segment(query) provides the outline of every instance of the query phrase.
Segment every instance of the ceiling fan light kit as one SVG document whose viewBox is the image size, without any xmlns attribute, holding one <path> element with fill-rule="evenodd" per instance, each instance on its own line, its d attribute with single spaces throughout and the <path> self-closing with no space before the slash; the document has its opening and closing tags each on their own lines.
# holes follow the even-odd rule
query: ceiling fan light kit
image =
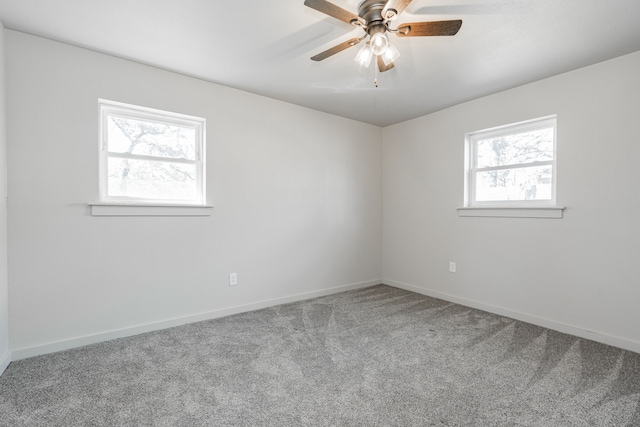
<svg viewBox="0 0 640 427">
<path fill-rule="evenodd" d="M 389 26 L 406 8 L 413 0 L 363 0 L 358 6 L 356 15 L 344 9 L 325 0 L 305 0 L 304 5 L 342 21 L 362 28 L 365 32 L 362 37 L 350 39 L 312 57 L 313 61 L 321 61 L 341 51 L 358 44 L 368 38 L 364 46 L 356 53 L 355 61 L 362 66 L 368 67 L 375 55 L 378 68 L 382 73 L 394 68 L 394 62 L 400 55 L 399 50 L 390 42 L 387 33 L 395 34 L 399 37 L 434 36 L 453 36 L 458 32 L 462 24 L 462 20 L 455 20 L 409 23 L 401 24 L 394 29 Z"/>
</svg>

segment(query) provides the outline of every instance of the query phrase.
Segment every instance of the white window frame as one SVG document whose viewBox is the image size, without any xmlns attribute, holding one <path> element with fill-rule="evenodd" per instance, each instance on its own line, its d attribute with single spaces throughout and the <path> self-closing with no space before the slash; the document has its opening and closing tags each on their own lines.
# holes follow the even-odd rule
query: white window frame
<svg viewBox="0 0 640 427">
<path fill-rule="evenodd" d="M 547 208 L 556 206 L 557 174 L 557 119 L 556 115 L 544 117 L 469 133 L 465 135 L 465 186 L 464 190 L 465 208 Z M 536 166 L 544 166 L 549 164 L 552 169 L 551 198 L 543 200 L 517 200 L 479 201 L 475 200 L 475 177 L 478 172 L 503 169 L 515 169 Z M 553 127 L 553 159 L 549 161 L 542 161 L 509 165 L 503 165 L 495 167 L 478 168 L 476 164 L 476 153 L 478 141 L 541 129 Z"/>
<path fill-rule="evenodd" d="M 101 204 L 110 204 L 144 206 L 205 206 L 206 200 L 206 171 L 205 162 L 206 156 L 205 145 L 206 120 L 203 118 L 101 99 L 99 99 L 100 120 L 99 133 L 100 151 L 99 168 L 99 199 Z M 196 196 L 192 199 L 158 199 L 116 196 L 108 196 L 108 158 L 126 158 L 140 160 L 191 164 L 195 166 L 196 174 Z M 108 118 L 113 115 L 138 120 L 146 120 L 154 122 L 193 128 L 195 132 L 195 160 L 164 158 L 152 156 L 121 153 L 112 153 L 108 151 Z"/>
</svg>

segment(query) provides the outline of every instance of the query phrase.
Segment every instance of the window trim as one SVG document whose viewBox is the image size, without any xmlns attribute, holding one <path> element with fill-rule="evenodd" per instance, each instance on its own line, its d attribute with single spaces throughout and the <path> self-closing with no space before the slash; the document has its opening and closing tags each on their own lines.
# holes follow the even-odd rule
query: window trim
<svg viewBox="0 0 640 427">
<path fill-rule="evenodd" d="M 213 206 L 197 205 L 179 205 L 175 204 L 165 205 L 147 204 L 143 205 L 137 204 L 94 203 L 90 203 L 89 206 L 91 216 L 131 216 L 129 217 L 143 216 L 147 217 L 154 216 L 171 216 L 175 217 L 192 216 L 211 216 L 213 211 Z"/>
<path fill-rule="evenodd" d="M 474 209 L 477 213 L 482 209 L 499 209 L 506 208 L 521 209 L 552 207 L 556 207 L 557 177 L 557 115 L 551 115 L 543 117 L 468 133 L 465 136 L 465 147 L 464 208 L 467 214 L 460 216 L 470 216 L 468 209 Z M 475 168 L 475 152 L 478 140 L 507 135 L 551 127 L 553 128 L 553 160 L 512 165 L 505 165 L 489 168 L 481 168 L 482 171 L 491 170 L 520 168 L 545 165 L 551 165 L 552 169 L 551 198 L 543 200 L 518 200 L 496 201 L 475 201 L 475 175 L 479 168 Z M 476 215 L 480 216 L 490 216 L 488 215 Z"/>
<path fill-rule="evenodd" d="M 513 218 L 539 218 L 562 219 L 566 208 L 557 206 L 533 206 L 529 207 L 462 207 L 457 209 L 459 217 L 490 217 Z"/>
<path fill-rule="evenodd" d="M 98 99 L 99 107 L 99 205 L 138 206 L 206 206 L 206 119 L 189 115 L 102 99 Z M 157 199 L 108 195 L 108 158 L 123 158 L 187 164 L 194 165 L 196 170 L 196 192 L 197 196 L 193 199 Z M 138 120 L 143 120 L 193 128 L 196 134 L 195 159 L 190 160 L 166 158 L 150 156 L 116 153 L 108 153 L 108 119 L 111 115 Z"/>
</svg>

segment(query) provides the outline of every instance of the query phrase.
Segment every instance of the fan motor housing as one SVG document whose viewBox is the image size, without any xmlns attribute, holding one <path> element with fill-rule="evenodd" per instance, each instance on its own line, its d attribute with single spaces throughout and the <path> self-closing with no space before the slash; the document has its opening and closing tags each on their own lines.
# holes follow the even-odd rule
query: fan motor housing
<svg viewBox="0 0 640 427">
<path fill-rule="evenodd" d="M 367 26 L 378 21 L 382 23 L 384 20 L 382 16 L 382 12 L 387 2 L 388 1 L 376 0 L 363 0 L 358 6 L 358 15 L 365 20 Z"/>
</svg>

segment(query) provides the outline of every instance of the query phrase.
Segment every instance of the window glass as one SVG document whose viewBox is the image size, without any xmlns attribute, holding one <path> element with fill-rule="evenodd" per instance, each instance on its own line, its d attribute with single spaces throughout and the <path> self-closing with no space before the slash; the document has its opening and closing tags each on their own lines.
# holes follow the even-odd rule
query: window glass
<svg viewBox="0 0 640 427">
<path fill-rule="evenodd" d="M 108 150 L 112 152 L 172 158 L 195 160 L 196 137 L 194 128 L 144 120 L 108 115 Z"/>
<path fill-rule="evenodd" d="M 536 166 L 530 167 L 506 169 L 491 171 L 477 172 L 475 181 L 476 185 L 475 190 L 476 201 L 497 201 L 520 200 L 550 200 L 552 196 L 551 180 L 552 176 L 552 168 L 549 166 Z"/>
<path fill-rule="evenodd" d="M 539 161 L 548 161 L 553 160 L 554 148 L 554 128 L 546 128 L 533 131 L 481 140 L 477 141 L 477 167 L 486 167 L 529 163 Z"/>
</svg>

